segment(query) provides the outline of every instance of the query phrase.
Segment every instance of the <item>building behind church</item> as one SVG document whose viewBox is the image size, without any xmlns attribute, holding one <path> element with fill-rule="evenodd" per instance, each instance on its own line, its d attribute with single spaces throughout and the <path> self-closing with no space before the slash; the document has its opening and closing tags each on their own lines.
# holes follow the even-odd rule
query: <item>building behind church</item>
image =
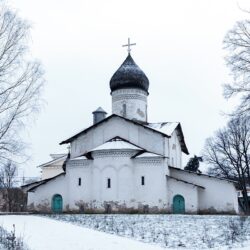
<svg viewBox="0 0 250 250">
<path fill-rule="evenodd" d="M 234 214 L 238 213 L 237 193 L 233 182 L 228 180 L 197 173 L 185 171 L 182 164 L 182 154 L 189 154 L 180 122 L 165 122 L 153 123 L 148 121 L 148 108 L 149 80 L 142 70 L 138 67 L 129 53 L 125 60 L 112 77 L 110 81 L 110 86 L 112 102 L 112 114 L 108 116 L 102 107 L 93 112 L 93 124 L 87 128 L 60 143 L 70 145 L 70 151 L 68 155 L 55 156 L 51 162 L 42 165 L 43 171 L 43 179 L 39 182 L 34 183 L 26 188 L 28 193 L 28 206 L 31 211 L 50 212 L 120 212 L 129 213 L 134 212 L 167 213 L 229 213 Z"/>
</svg>

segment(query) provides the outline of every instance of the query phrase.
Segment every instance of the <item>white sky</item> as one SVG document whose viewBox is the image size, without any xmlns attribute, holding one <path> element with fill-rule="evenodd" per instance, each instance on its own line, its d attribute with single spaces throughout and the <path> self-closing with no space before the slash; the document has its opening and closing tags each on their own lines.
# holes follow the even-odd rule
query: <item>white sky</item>
<svg viewBox="0 0 250 250">
<path fill-rule="evenodd" d="M 25 172 L 25 176 L 35 176 L 39 172 L 36 166 L 50 159 L 48 154 L 64 152 L 66 148 L 58 144 L 76 132 L 92 124 L 92 111 L 101 105 L 110 115 L 111 111 L 111 99 L 109 85 L 110 78 L 127 56 L 127 51 L 120 46 L 126 43 L 129 36 L 137 45 L 132 47 L 132 56 L 148 77 L 150 82 L 148 104 L 148 116 L 150 122 L 165 121 L 180 121 L 182 126 L 187 145 L 191 155 L 201 153 L 206 138 L 212 135 L 214 131 L 226 123 L 226 118 L 220 114 L 233 108 L 233 102 L 224 100 L 222 96 L 222 84 L 228 80 L 228 71 L 224 62 L 223 39 L 227 31 L 232 28 L 236 21 L 249 18 L 249 14 L 242 12 L 239 7 L 250 9 L 250 0 L 157 0 L 151 1 L 143 0 L 70 0 L 10 0 L 11 4 L 23 18 L 29 20 L 32 25 L 32 38 L 31 51 L 34 57 L 39 59 L 43 63 L 47 80 L 43 97 L 46 103 L 36 122 L 28 130 L 27 140 L 31 147 L 32 160 L 28 163 Z M 184 156 L 184 164 L 188 158 Z"/>
</svg>

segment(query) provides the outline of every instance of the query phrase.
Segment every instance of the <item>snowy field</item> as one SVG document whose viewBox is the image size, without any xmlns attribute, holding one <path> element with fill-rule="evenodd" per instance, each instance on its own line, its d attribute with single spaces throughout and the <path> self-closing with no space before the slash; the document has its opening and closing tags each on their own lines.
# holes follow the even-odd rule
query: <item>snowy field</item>
<svg viewBox="0 0 250 250">
<path fill-rule="evenodd" d="M 16 232 L 16 236 L 22 238 L 29 250 L 136 250 L 193 249 L 206 249 L 210 248 L 223 250 L 228 249 L 250 250 L 250 218 L 244 218 L 236 216 L 207 216 L 185 215 L 48 215 L 44 216 L 32 215 L 0 215 L 0 225 L 9 232 L 13 230 L 13 224 L 15 224 Z"/>
<path fill-rule="evenodd" d="M 16 236 L 23 238 L 29 250 L 164 250 L 158 246 L 154 246 L 133 240 L 118 236 L 104 233 L 60 221 L 53 220 L 44 217 L 27 215 L 2 215 L 0 218 L 0 225 L 4 227 L 8 231 L 13 231 L 13 224 L 15 224 L 16 232 Z M 11 249 L 12 250 L 18 250 L 16 249 Z"/>
<path fill-rule="evenodd" d="M 191 249 L 206 249 L 210 248 L 221 249 L 227 249 L 231 247 L 235 248 L 249 245 L 246 249 L 250 249 L 250 245 L 248 242 L 250 239 L 250 217 L 229 216 L 187 215 L 49 215 L 50 218 L 68 222 L 77 225 L 116 235 L 122 236 L 157 245 L 163 248 L 171 248 L 178 249 L 182 248 Z"/>
</svg>

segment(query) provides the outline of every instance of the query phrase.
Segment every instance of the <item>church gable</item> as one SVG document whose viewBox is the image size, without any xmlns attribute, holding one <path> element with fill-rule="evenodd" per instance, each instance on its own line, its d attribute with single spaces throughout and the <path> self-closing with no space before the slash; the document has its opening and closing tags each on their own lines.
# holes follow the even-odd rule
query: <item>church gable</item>
<svg viewBox="0 0 250 250">
<path fill-rule="evenodd" d="M 150 123 L 147 125 L 146 126 L 151 128 L 155 130 L 165 134 L 170 137 L 172 137 L 176 135 L 178 138 L 182 152 L 186 154 L 189 154 L 185 141 L 181 126 L 182 125 L 178 122 L 162 122 L 158 123 Z"/>
<path fill-rule="evenodd" d="M 136 122 L 120 117 L 116 115 L 111 115 L 111 116 L 94 125 L 74 136 L 60 143 L 62 144 L 67 143 L 71 143 L 71 157 L 75 157 L 86 154 L 93 149 L 99 146 L 116 137 L 120 137 L 133 144 L 145 149 L 147 151 L 152 152 L 158 154 L 164 155 L 168 152 L 166 148 L 165 137 L 169 137 L 167 135 L 146 127 Z"/>
</svg>

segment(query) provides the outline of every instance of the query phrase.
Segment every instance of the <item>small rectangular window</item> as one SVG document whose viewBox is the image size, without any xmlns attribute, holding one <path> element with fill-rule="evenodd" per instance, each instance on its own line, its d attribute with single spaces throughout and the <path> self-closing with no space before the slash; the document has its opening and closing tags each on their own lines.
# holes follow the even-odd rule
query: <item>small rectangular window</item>
<svg viewBox="0 0 250 250">
<path fill-rule="evenodd" d="M 78 178 L 78 186 L 81 186 L 81 178 Z"/>
<path fill-rule="evenodd" d="M 145 185 L 145 177 L 143 175 L 141 178 L 141 185 Z"/>
<path fill-rule="evenodd" d="M 111 188 L 111 179 L 109 177 L 107 180 L 107 188 Z"/>
</svg>

